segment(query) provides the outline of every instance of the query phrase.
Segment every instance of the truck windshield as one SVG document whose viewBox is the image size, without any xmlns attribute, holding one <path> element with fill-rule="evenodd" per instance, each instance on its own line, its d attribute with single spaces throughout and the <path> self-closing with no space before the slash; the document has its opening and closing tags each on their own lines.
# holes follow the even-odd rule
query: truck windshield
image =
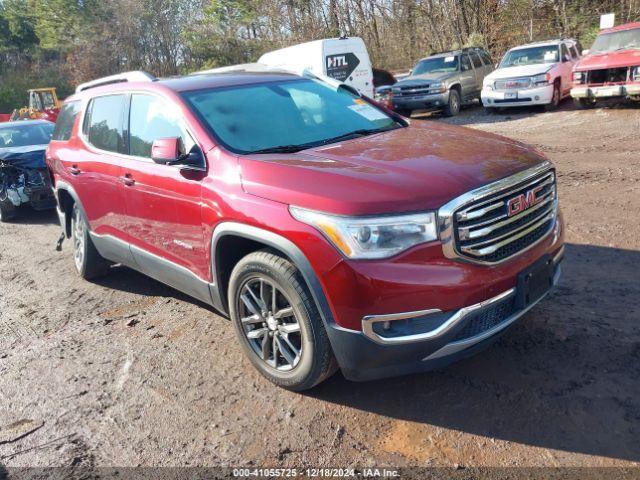
<svg viewBox="0 0 640 480">
<path fill-rule="evenodd" d="M 634 29 L 604 34 L 597 36 L 590 51 L 592 53 L 607 52 L 611 51 L 636 48 L 640 48 L 640 28 L 634 28 Z"/>
<path fill-rule="evenodd" d="M 413 70 L 412 74 L 413 76 L 431 73 L 439 73 L 454 72 L 458 70 L 459 56 L 445 56 L 426 59 L 419 62 L 418 63 Z"/>
<path fill-rule="evenodd" d="M 514 67 L 515 66 L 555 63 L 559 62 L 559 51 L 557 45 L 553 45 L 549 46 L 545 46 L 526 48 L 508 51 L 500 64 L 500 68 Z"/>
<path fill-rule="evenodd" d="M 341 140 L 401 127 L 398 121 L 345 89 L 336 89 L 319 81 L 301 79 L 296 80 L 236 86 L 184 92 L 184 98 L 218 140 L 233 152 L 245 154 L 249 153 L 292 152 Z"/>
</svg>

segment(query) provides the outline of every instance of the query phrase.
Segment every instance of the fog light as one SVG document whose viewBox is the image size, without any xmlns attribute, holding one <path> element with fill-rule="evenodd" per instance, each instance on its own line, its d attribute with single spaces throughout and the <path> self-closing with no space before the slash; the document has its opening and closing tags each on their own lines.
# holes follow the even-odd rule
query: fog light
<svg viewBox="0 0 640 480">
<path fill-rule="evenodd" d="M 538 101 L 540 100 L 540 97 L 539 96 L 535 96 L 535 100 Z"/>
</svg>

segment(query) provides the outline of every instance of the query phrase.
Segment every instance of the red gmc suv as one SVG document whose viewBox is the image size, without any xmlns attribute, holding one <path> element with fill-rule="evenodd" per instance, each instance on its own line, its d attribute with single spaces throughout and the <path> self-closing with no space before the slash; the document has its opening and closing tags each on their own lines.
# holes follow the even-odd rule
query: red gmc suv
<svg viewBox="0 0 640 480">
<path fill-rule="evenodd" d="M 482 349 L 544 296 L 558 280 L 563 252 L 563 228 L 558 206 L 555 169 L 543 155 L 528 146 L 499 136 L 433 122 L 409 122 L 347 87 L 285 72 L 246 70 L 159 80 L 139 71 L 82 84 L 64 105 L 46 157 L 54 182 L 61 224 L 73 244 L 75 265 L 80 275 L 88 279 L 107 273 L 112 263 L 126 265 L 203 301 L 231 317 L 243 350 L 256 368 L 276 385 L 295 390 L 310 389 L 340 368 L 348 379 L 364 380 L 433 369 Z"/>
</svg>

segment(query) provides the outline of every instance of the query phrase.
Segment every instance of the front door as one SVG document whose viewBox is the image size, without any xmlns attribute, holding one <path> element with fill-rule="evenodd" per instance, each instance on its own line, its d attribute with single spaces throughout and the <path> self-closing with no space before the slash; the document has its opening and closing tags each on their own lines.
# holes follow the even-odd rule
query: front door
<svg viewBox="0 0 640 480">
<path fill-rule="evenodd" d="M 174 273 L 167 271 L 174 268 L 185 273 L 189 272 L 202 280 L 209 275 L 208 254 L 204 240 L 201 213 L 201 183 L 205 173 L 183 170 L 176 166 L 155 163 L 151 158 L 151 147 L 155 139 L 175 137 L 180 138 L 186 152 L 200 151 L 184 124 L 180 112 L 170 100 L 150 94 L 132 94 L 129 115 L 129 154 L 123 165 L 123 170 L 128 229 L 132 253 L 142 271 L 169 284 L 173 284 L 172 279 L 161 277 L 165 274 L 175 277 Z"/>
</svg>

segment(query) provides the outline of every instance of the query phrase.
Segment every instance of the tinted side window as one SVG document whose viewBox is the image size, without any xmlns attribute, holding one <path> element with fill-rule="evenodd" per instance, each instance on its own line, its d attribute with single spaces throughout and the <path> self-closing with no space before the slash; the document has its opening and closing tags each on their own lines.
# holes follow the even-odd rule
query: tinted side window
<svg viewBox="0 0 640 480">
<path fill-rule="evenodd" d="M 460 56 L 461 60 L 461 70 L 463 71 L 467 71 L 471 70 L 471 64 L 468 56 L 464 54 Z"/>
<path fill-rule="evenodd" d="M 473 52 L 470 52 L 469 54 L 475 68 L 480 68 L 483 66 L 481 61 L 480 58 L 477 53 Z"/>
<path fill-rule="evenodd" d="M 89 117 L 85 123 L 86 128 L 85 132 L 90 143 L 97 148 L 112 152 L 118 152 L 123 153 L 124 145 L 122 122 L 123 112 L 126 97 L 123 95 L 110 95 L 95 98 L 91 101 L 88 113 Z"/>
<path fill-rule="evenodd" d="M 561 48 L 561 53 L 562 57 L 561 60 L 563 61 L 568 60 L 571 58 L 568 50 L 566 45 L 562 43 Z"/>
<path fill-rule="evenodd" d="M 80 102 L 75 101 L 65 104 L 62 108 L 57 119 L 51 140 L 60 141 L 66 141 L 70 139 L 75 121 L 80 110 Z"/>
<path fill-rule="evenodd" d="M 490 56 L 486 51 L 482 50 L 481 52 L 480 50 L 480 55 L 485 65 L 493 65 L 493 62 Z"/>
<path fill-rule="evenodd" d="M 130 155 L 147 158 L 151 158 L 151 150 L 153 142 L 158 139 L 176 137 L 182 140 L 186 153 L 190 152 L 194 145 L 194 141 L 182 125 L 182 116 L 178 109 L 172 104 L 157 97 L 141 94 L 134 94 L 131 101 L 130 114 Z"/>
</svg>

